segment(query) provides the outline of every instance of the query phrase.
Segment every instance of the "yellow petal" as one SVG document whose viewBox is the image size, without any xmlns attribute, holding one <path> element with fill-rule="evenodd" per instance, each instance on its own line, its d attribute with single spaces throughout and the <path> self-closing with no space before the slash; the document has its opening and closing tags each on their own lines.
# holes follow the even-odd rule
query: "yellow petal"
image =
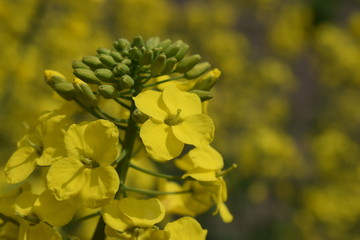
<svg viewBox="0 0 360 240">
<path fill-rule="evenodd" d="M 171 127 L 165 124 L 155 122 L 151 119 L 148 119 L 143 125 L 140 130 L 140 135 L 143 142 L 145 146 L 147 151 L 150 155 L 153 158 L 160 161 L 164 161 L 169 160 L 178 156 L 182 151 L 184 144 L 182 143 L 176 138 L 171 130 Z"/>
<path fill-rule="evenodd" d="M 61 200 L 65 200 L 77 196 L 80 192 L 83 187 L 86 176 L 86 172 L 90 171 L 90 169 L 84 167 L 84 166 L 77 158 L 64 158 L 57 161 L 50 167 L 47 176 L 47 185 L 50 190 L 54 192 L 56 199 Z"/>
<path fill-rule="evenodd" d="M 25 191 L 21 193 L 20 193 L 18 197 L 15 200 L 13 207 L 16 215 L 22 217 L 31 215 L 31 211 L 34 204 L 38 196 L 39 195 L 33 194 L 29 191 Z"/>
<path fill-rule="evenodd" d="M 165 215 L 165 211 L 164 207 L 158 199 L 154 198 L 145 200 L 132 198 L 122 198 L 119 203 L 119 208 L 122 213 L 129 218 L 130 218 L 133 223 L 133 226 L 144 227 L 150 227 L 159 222 L 163 219 Z"/>
<path fill-rule="evenodd" d="M 39 224 L 32 225 L 28 224 L 26 229 L 24 233 L 24 236 L 22 237 L 19 236 L 19 239 L 30 240 L 46 239 L 51 240 L 60 240 L 64 239 L 62 237 L 55 229 L 48 225 L 44 223 L 40 222 Z"/>
<path fill-rule="evenodd" d="M 102 208 L 102 214 L 104 221 L 110 228 L 108 229 L 110 232 L 114 232 L 110 230 L 114 229 L 121 232 L 125 231 L 127 229 L 131 228 L 133 223 L 130 218 L 126 216 L 120 211 L 119 206 L 119 200 L 113 200 L 113 201 L 106 205 Z"/>
<path fill-rule="evenodd" d="M 147 115 L 160 121 L 164 121 L 170 113 L 166 112 L 166 108 L 161 97 L 161 93 L 156 91 L 150 90 L 138 94 L 136 97 L 133 98 L 136 106 L 139 110 Z"/>
<path fill-rule="evenodd" d="M 193 145 L 198 147 L 199 146 L 207 145 L 213 141 L 215 128 L 212 120 L 209 116 L 202 114 L 192 115 L 187 117 L 180 123 L 176 125 L 172 126 L 173 132 L 177 139 L 178 139 L 184 143 Z"/>
<path fill-rule="evenodd" d="M 165 231 L 169 231 L 170 233 L 170 239 L 168 240 L 182 240 L 186 239 L 197 240 L 206 240 L 207 230 L 203 230 L 201 226 L 194 218 L 188 217 L 183 217 L 173 222 L 167 223 L 164 229 Z"/>
<path fill-rule="evenodd" d="M 225 223 L 229 223 L 233 221 L 233 216 L 228 209 L 226 205 L 222 202 L 223 203 L 218 204 L 219 213 L 221 218 Z"/>
<path fill-rule="evenodd" d="M 32 211 L 37 216 L 43 221 L 48 223 L 53 226 L 62 226 L 68 223 L 73 217 L 77 209 L 75 205 L 68 200 L 62 201 L 57 201 L 55 197 L 50 190 L 45 190 L 37 199 L 34 204 Z"/>
<path fill-rule="evenodd" d="M 208 169 L 219 170 L 223 168 L 223 159 L 219 152 L 218 152 L 213 148 L 209 145 L 205 145 L 205 146 L 198 147 L 193 149 L 189 152 L 189 156 L 194 166 L 199 168 Z"/>
<path fill-rule="evenodd" d="M 181 110 L 180 117 L 180 118 L 184 118 L 191 115 L 197 114 L 201 114 L 202 108 L 201 102 L 199 97 L 195 94 L 186 92 L 185 91 L 181 91 L 173 84 L 164 89 L 162 96 L 162 98 L 171 115 L 176 115 L 179 109 Z"/>
<path fill-rule="evenodd" d="M 119 133 L 117 128 L 112 122 L 105 120 L 96 120 L 98 121 L 90 122 L 84 132 L 84 135 L 82 141 L 86 141 L 86 145 L 91 149 L 86 149 L 85 156 L 97 162 L 102 166 L 107 166 L 114 162 L 119 152 L 119 144 L 118 137 Z"/>
<path fill-rule="evenodd" d="M 4 169 L 7 179 L 8 183 L 14 184 L 20 182 L 24 180 L 32 173 L 35 168 L 36 164 L 36 161 L 39 155 L 37 154 L 36 150 L 32 147 L 21 147 L 14 152 L 6 164 Z"/>
<path fill-rule="evenodd" d="M 83 122 L 79 124 L 72 124 L 67 131 L 65 136 L 64 138 L 65 146 L 67 153 L 68 156 L 71 157 L 86 156 L 85 153 L 87 152 L 91 152 L 92 150 L 86 143 L 84 140 L 84 134 L 86 127 L 87 129 L 88 124 L 87 122 Z"/>
<path fill-rule="evenodd" d="M 100 207 L 106 204 L 111 201 L 114 197 L 118 189 L 120 182 L 119 177 L 115 169 L 111 166 L 104 167 L 100 167 L 89 170 L 87 173 L 86 181 L 84 181 L 83 187 L 81 190 L 81 197 L 85 206 L 91 208 L 95 208 Z"/>
<path fill-rule="evenodd" d="M 199 181 L 216 181 L 217 178 L 216 175 L 215 171 L 210 171 L 205 169 L 199 168 L 194 168 L 194 169 L 187 171 L 186 174 L 183 175 L 183 178 L 185 178 L 189 176 Z"/>
</svg>

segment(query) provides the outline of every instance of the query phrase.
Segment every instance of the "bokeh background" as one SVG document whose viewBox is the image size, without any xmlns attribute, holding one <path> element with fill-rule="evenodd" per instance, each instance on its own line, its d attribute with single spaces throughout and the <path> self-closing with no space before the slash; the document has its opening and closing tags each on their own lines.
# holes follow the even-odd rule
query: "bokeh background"
<svg viewBox="0 0 360 240">
<path fill-rule="evenodd" d="M 131 38 L 140 34 L 146 38 L 154 36 L 176 40 L 181 39 L 189 44 L 193 53 L 200 53 L 203 58 L 222 70 L 222 76 L 213 91 L 215 96 L 208 108 L 216 124 L 216 139 L 213 145 L 223 154 L 226 168 L 235 162 L 239 166 L 226 177 L 229 188 L 229 199 L 227 203 L 234 216 L 234 221 L 229 224 L 222 223 L 219 217 L 210 213 L 199 216 L 199 220 L 204 228 L 209 229 L 208 239 L 241 240 L 360 240 L 360 1 L 352 0 L 173 0 L 0 0 L 0 160 L 2 165 L 15 149 L 17 140 L 26 133 L 26 125 L 31 125 L 42 111 L 59 107 L 62 102 L 43 81 L 43 69 L 59 70 L 71 79 L 71 61 L 86 55 L 94 55 L 97 47 L 111 47 L 113 41 L 120 37 Z"/>
</svg>

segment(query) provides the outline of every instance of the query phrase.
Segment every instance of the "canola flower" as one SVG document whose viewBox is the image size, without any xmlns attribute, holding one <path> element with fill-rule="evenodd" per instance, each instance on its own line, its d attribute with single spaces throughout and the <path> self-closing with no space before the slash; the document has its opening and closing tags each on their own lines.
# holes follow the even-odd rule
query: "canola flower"
<svg viewBox="0 0 360 240">
<path fill-rule="evenodd" d="M 35 239 L 42 234 L 48 239 L 60 239 L 77 238 L 76 233 L 69 233 L 61 229 L 95 217 L 99 217 L 92 239 L 176 240 L 187 239 L 204 240 L 208 234 L 194 218 L 214 206 L 224 222 L 231 222 L 233 218 L 225 204 L 227 197 L 226 184 L 222 177 L 233 167 L 223 171 L 224 163 L 220 153 L 208 145 L 213 141 L 215 128 L 212 119 L 204 110 L 208 100 L 212 98 L 210 91 L 220 75 L 220 71 L 206 62 L 201 62 L 198 54 L 188 55 L 189 46 L 181 41 L 162 40 L 156 36 L 145 41 L 140 35 L 131 41 L 121 38 L 114 42 L 112 49 L 98 48 L 96 56 L 86 56 L 72 63 L 75 77 L 71 83 L 64 75 L 52 70 L 45 70 L 45 82 L 65 100 L 77 104 L 97 119 L 84 121 L 73 121 L 76 117 L 57 110 L 43 114 L 39 119 L 34 131 L 27 135 L 19 142 L 18 147 L 5 166 L 5 171 L 8 183 L 28 184 L 9 195 L 0 196 L 0 201 L 6 203 L 6 207 L 0 210 L 0 217 L 5 224 L 0 226 L 6 234 L 15 227 L 19 239 Z M 176 181 L 173 189 L 154 184 L 148 184 L 132 186 L 128 175 L 130 168 L 136 178 L 146 180 L 148 176 Z M 158 172 L 154 166 L 155 161 L 164 165 L 175 158 L 175 165 L 184 173 L 180 176 Z M 171 219 L 173 213 L 184 216 L 166 223 L 162 230 L 158 225 L 165 219 Z M 82 209 L 93 209 L 92 213 L 81 217 Z M 190 81 L 179 89 L 177 83 Z M 194 147 L 188 153 L 185 146 Z M 184 186 L 176 187 L 178 183 Z"/>
</svg>

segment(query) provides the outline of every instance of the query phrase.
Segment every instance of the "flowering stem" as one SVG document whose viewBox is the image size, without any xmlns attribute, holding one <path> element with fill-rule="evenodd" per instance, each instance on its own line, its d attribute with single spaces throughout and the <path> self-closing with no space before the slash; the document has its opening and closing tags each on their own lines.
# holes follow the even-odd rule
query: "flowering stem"
<svg viewBox="0 0 360 240">
<path fill-rule="evenodd" d="M 179 191 L 170 192 L 158 191 L 142 189 L 135 188 L 127 186 L 126 185 L 126 190 L 129 191 L 141 193 L 149 195 L 153 195 L 157 196 L 162 195 L 167 195 L 182 194 L 191 193 L 191 190 Z"/>
<path fill-rule="evenodd" d="M 129 166 L 137 170 L 150 175 L 163 178 L 171 180 L 182 180 L 181 176 L 176 176 L 170 175 L 159 173 L 153 172 L 143 168 L 137 166 L 131 163 L 129 163 Z"/>
</svg>

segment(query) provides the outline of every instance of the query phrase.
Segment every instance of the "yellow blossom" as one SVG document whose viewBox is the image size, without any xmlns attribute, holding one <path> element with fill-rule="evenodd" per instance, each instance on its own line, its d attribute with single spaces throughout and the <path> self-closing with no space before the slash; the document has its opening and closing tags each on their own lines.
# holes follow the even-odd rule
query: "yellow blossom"
<svg viewBox="0 0 360 240">
<path fill-rule="evenodd" d="M 107 203 L 113 198 L 119 187 L 119 177 L 115 170 L 111 165 L 115 160 L 119 152 L 118 135 L 118 128 L 112 123 L 105 120 L 98 120 L 88 123 L 74 124 L 70 126 L 65 136 L 65 145 L 68 156 L 57 161 L 50 168 L 47 175 L 48 188 L 55 193 L 55 197 L 59 200 L 65 200 L 79 196 L 85 206 L 92 208 L 99 207 Z"/>
<path fill-rule="evenodd" d="M 148 153 L 155 159 L 162 161 L 171 159 L 178 156 L 183 150 L 184 144 L 188 144 L 196 146 L 201 146 L 209 144 L 214 139 L 214 125 L 212 119 L 208 116 L 202 113 L 202 108 L 200 98 L 195 94 L 181 91 L 174 85 L 170 85 L 164 89 L 162 93 L 150 90 L 141 93 L 133 99 L 138 109 L 151 117 L 141 126 L 140 135 Z"/>
<path fill-rule="evenodd" d="M 164 229 L 166 231 L 170 232 L 170 239 L 168 240 L 182 240 L 186 239 L 197 240 L 206 240 L 207 230 L 203 230 L 200 224 L 194 219 L 190 217 L 183 217 L 175 221 L 167 223 Z"/>
<path fill-rule="evenodd" d="M 48 112 L 41 115 L 33 132 L 25 136 L 19 141 L 17 150 L 15 151 L 7 162 L 4 170 L 9 183 L 17 183 L 26 179 L 33 171 L 37 165 L 42 166 L 46 166 L 50 165 L 64 155 L 63 138 L 63 134 L 62 130 L 68 126 L 68 120 L 65 115 L 59 114 L 55 111 L 53 112 Z"/>
</svg>

